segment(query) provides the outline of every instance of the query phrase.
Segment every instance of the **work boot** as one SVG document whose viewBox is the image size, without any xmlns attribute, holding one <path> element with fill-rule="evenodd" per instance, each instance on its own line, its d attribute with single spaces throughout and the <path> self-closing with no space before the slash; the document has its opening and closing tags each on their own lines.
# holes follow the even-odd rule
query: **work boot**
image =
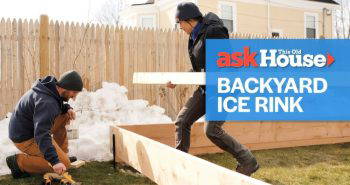
<svg viewBox="0 0 350 185">
<path fill-rule="evenodd" d="M 16 155 L 11 155 L 13 156 L 8 156 L 6 159 L 7 166 L 8 166 L 11 171 L 11 173 L 14 179 L 16 179 L 28 177 L 30 176 L 30 174 L 25 172 L 22 172 L 19 167 L 17 162 L 17 158 Z"/>
<path fill-rule="evenodd" d="M 236 169 L 236 172 L 249 176 L 255 172 L 259 169 L 259 165 L 256 160 L 255 158 L 252 158 L 249 162 L 241 164 L 239 162 Z"/>
<path fill-rule="evenodd" d="M 72 163 L 76 161 L 77 161 L 77 157 L 73 156 L 71 156 L 70 158 L 69 156 L 70 163 Z"/>
</svg>

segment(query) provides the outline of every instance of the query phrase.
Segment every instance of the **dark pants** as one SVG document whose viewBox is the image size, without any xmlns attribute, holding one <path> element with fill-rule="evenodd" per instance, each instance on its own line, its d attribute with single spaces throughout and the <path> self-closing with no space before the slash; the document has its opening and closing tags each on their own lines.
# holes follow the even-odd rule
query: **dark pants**
<svg viewBox="0 0 350 185">
<path fill-rule="evenodd" d="M 176 149 L 186 152 L 188 152 L 190 147 L 190 137 L 191 127 L 193 123 L 205 114 L 205 95 L 202 91 L 202 89 L 198 88 L 189 99 L 186 103 L 184 107 L 181 109 L 175 122 L 176 128 Z M 254 158 L 254 157 L 250 151 L 231 136 L 226 133 L 222 128 L 224 121 L 210 121 L 205 124 L 204 131 L 207 137 L 217 146 L 223 150 L 231 154 L 236 158 L 238 162 L 242 164 L 248 162 Z"/>
</svg>

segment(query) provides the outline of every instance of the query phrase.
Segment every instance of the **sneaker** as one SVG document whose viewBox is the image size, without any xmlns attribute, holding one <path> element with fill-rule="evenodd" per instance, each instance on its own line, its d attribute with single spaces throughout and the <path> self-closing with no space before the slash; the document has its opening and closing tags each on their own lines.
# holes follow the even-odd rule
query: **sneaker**
<svg viewBox="0 0 350 185">
<path fill-rule="evenodd" d="M 245 165 L 239 164 L 238 165 L 236 169 L 236 172 L 249 176 L 255 172 L 259 169 L 259 165 L 256 160 L 257 159 L 254 159 L 248 163 L 244 164 Z"/>
<path fill-rule="evenodd" d="M 76 161 L 77 161 L 77 157 L 73 156 L 69 157 L 70 162 L 72 163 Z"/>
<path fill-rule="evenodd" d="M 30 176 L 30 174 L 25 172 L 22 172 L 19 167 L 17 161 L 16 155 L 11 155 L 13 156 L 8 156 L 6 159 L 7 166 L 8 166 L 11 171 L 11 173 L 14 179 L 16 179 L 28 177 Z"/>
</svg>

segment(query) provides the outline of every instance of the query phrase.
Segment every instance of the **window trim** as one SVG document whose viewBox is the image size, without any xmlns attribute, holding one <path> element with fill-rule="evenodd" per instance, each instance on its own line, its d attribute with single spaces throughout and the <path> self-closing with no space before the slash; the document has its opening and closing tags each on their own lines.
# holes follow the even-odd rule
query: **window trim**
<svg viewBox="0 0 350 185">
<path fill-rule="evenodd" d="M 156 21 L 156 15 L 154 14 L 150 14 L 148 15 L 140 15 L 139 18 L 139 23 L 141 24 L 139 24 L 141 28 L 154 28 L 152 29 L 157 28 Z M 143 21 L 142 23 L 143 18 L 152 18 L 153 20 L 153 27 L 144 27 L 143 25 Z"/>
<path fill-rule="evenodd" d="M 305 12 L 304 15 L 304 38 L 307 38 L 307 33 L 306 28 L 307 30 L 306 23 L 307 25 L 306 19 L 307 21 L 307 16 L 311 16 L 315 17 L 315 33 L 316 31 L 315 36 L 316 38 L 314 39 L 318 39 L 319 37 L 319 25 L 318 21 L 319 21 L 318 15 L 319 17 L 318 13 Z"/>
<path fill-rule="evenodd" d="M 221 7 L 222 5 L 231 6 L 232 8 L 232 16 L 233 32 L 231 33 L 236 33 L 237 31 L 237 8 L 236 3 L 232 2 L 224 1 L 219 1 L 218 4 L 218 16 L 219 16 L 221 20 L 222 18 L 222 11 Z"/>
</svg>

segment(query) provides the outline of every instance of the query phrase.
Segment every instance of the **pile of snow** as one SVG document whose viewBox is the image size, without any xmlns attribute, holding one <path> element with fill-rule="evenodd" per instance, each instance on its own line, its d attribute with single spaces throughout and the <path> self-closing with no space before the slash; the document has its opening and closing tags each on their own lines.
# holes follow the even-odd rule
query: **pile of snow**
<svg viewBox="0 0 350 185">
<path fill-rule="evenodd" d="M 128 100 L 127 95 L 127 90 L 124 86 L 120 86 L 115 83 L 108 83 L 104 82 L 101 89 L 94 92 L 82 91 L 77 97 L 75 101 L 69 101 L 70 105 L 73 107 L 77 114 L 77 118 L 70 125 L 71 128 L 78 128 L 79 132 L 79 139 L 69 141 L 69 145 L 70 155 L 78 156 L 78 159 L 89 161 L 104 161 L 113 159 L 109 149 L 109 126 L 114 125 L 141 124 L 164 123 L 170 123 L 173 121 L 163 113 L 166 111 L 162 108 L 154 105 L 150 106 L 146 100 Z M 8 117 L 0 122 L 0 175 L 10 173 L 5 161 L 5 157 L 19 152 L 8 138 L 8 124 L 10 115 L 9 113 Z"/>
<path fill-rule="evenodd" d="M 8 126 L 9 120 L 11 116 L 11 113 L 8 113 L 5 119 L 1 120 L 0 123 L 0 175 L 11 173 L 6 164 L 5 158 L 6 160 L 6 156 L 13 155 L 13 154 L 18 152 L 18 150 L 12 142 L 8 137 Z"/>
</svg>

